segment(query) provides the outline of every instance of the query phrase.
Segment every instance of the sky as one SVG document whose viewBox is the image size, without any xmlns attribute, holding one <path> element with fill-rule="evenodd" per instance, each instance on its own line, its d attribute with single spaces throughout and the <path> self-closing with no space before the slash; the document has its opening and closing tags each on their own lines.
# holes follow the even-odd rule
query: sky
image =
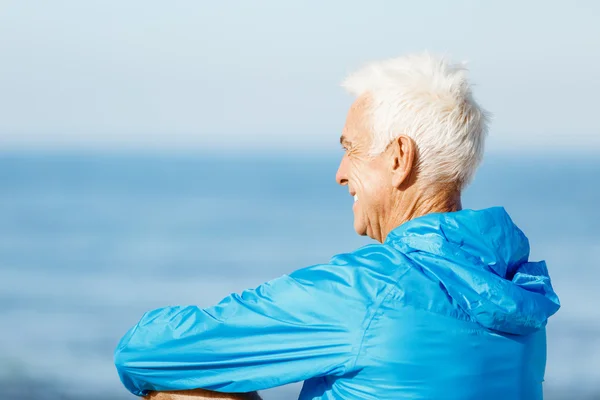
<svg viewBox="0 0 600 400">
<path fill-rule="evenodd" d="M 311 152 L 336 148 L 351 98 L 339 85 L 347 74 L 368 62 L 426 50 L 450 56 L 455 61 L 468 61 L 476 99 L 494 115 L 487 150 L 524 153 L 553 151 L 600 152 L 599 95 L 600 89 L 600 2 L 592 1 L 298 1 L 256 0 L 252 1 L 54 0 L 0 0 L 0 149 L 76 148 L 107 149 L 227 150 L 286 149 Z"/>
</svg>

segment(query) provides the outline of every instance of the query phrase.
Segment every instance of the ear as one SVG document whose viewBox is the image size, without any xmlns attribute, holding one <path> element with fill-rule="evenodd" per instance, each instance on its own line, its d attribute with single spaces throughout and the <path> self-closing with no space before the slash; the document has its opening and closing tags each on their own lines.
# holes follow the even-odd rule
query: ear
<svg viewBox="0 0 600 400">
<path fill-rule="evenodd" d="M 397 188 L 401 187 L 403 183 L 407 182 L 408 178 L 413 170 L 416 157 L 416 145 L 413 139 L 405 135 L 401 135 L 391 143 L 392 171 L 392 185 Z"/>
</svg>

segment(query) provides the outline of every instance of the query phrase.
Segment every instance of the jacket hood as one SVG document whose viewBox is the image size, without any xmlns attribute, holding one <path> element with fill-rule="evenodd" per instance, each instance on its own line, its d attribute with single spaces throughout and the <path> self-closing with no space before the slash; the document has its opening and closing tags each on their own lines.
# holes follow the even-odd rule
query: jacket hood
<svg viewBox="0 0 600 400">
<path fill-rule="evenodd" d="M 389 234 L 384 243 L 398 248 L 430 277 L 439 281 L 456 304 L 482 326 L 500 332 L 519 335 L 529 334 L 545 326 L 548 318 L 560 308 L 560 302 L 552 287 L 545 262 L 529 262 L 529 243 L 527 237 L 512 221 L 504 208 L 497 207 L 478 211 L 469 210 L 447 213 L 429 214 L 404 223 Z"/>
</svg>

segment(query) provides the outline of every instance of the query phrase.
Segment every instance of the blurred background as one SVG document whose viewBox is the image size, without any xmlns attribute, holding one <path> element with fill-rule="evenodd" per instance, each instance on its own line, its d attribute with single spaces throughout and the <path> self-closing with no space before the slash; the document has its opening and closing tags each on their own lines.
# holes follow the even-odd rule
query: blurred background
<svg viewBox="0 0 600 400">
<path fill-rule="evenodd" d="M 495 115 L 483 165 L 462 202 L 467 209 L 503 205 L 530 238 L 533 260 L 546 259 L 563 307 L 548 324 L 548 358 L 545 391 L 547 399 L 600 399 L 600 229 L 600 130 L 597 118 L 600 88 L 600 4 L 593 1 L 506 1 L 502 2 L 446 1 L 286 1 L 51 1 L 0 0 L 0 399 L 134 399 L 121 386 L 112 363 L 112 352 L 121 335 L 148 309 L 175 304 L 211 305 L 229 294 L 371 242 L 354 234 L 352 227 L 352 198 L 333 179 L 342 154 L 338 140 L 351 99 L 338 85 L 346 74 L 367 62 L 423 50 L 451 55 L 456 61 L 469 61 L 476 98 Z M 263 392 L 265 400 L 295 398 L 300 386 L 296 384 Z"/>
</svg>

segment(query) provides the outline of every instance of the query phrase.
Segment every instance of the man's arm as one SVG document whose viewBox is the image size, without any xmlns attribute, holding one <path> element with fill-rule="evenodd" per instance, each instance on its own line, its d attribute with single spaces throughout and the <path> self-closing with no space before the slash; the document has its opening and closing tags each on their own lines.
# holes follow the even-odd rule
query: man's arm
<svg viewBox="0 0 600 400">
<path fill-rule="evenodd" d="M 137 325 L 126 334 L 115 351 L 115 362 L 122 382 L 132 393 L 143 396 L 152 391 L 186 390 L 199 388 L 219 392 L 247 393 L 325 375 L 342 376 L 354 365 L 356 351 L 360 346 L 366 303 L 354 288 L 357 283 L 356 268 L 345 259 L 342 265 L 328 264 L 309 267 L 266 283 L 253 290 L 228 296 L 216 306 L 204 309 L 193 306 L 164 308 L 146 313 Z"/>
</svg>

